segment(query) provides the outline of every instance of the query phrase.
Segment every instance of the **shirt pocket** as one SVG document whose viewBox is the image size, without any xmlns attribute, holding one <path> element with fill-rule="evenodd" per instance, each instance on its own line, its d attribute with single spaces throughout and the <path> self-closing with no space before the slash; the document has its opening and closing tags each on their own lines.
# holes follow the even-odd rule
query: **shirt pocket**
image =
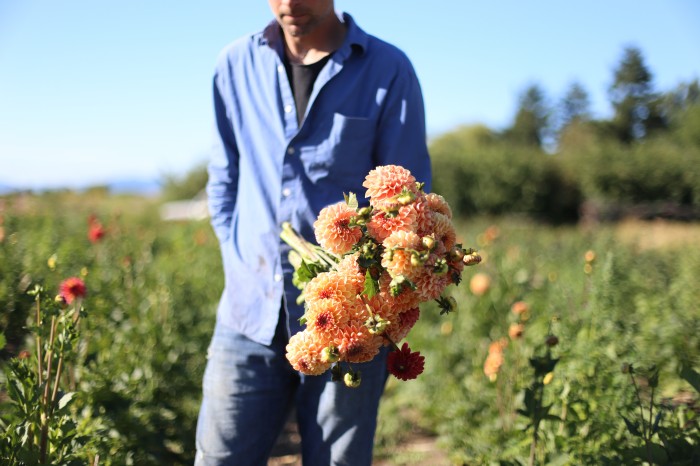
<svg viewBox="0 0 700 466">
<path fill-rule="evenodd" d="M 375 121 L 368 118 L 346 116 L 335 112 L 327 138 L 320 144 L 308 152 L 302 155 L 307 173 L 310 179 L 315 182 L 325 178 L 341 186 L 352 186 L 362 182 L 369 171 L 373 166 L 373 156 L 375 137 Z"/>
</svg>

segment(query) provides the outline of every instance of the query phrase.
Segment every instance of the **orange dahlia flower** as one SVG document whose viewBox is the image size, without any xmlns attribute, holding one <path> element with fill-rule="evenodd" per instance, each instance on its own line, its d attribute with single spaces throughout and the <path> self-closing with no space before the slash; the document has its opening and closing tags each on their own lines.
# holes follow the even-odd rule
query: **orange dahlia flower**
<svg viewBox="0 0 700 466">
<path fill-rule="evenodd" d="M 321 354 L 325 346 L 317 337 L 313 332 L 302 331 L 292 336 L 289 341 L 286 347 L 286 357 L 294 369 L 308 375 L 318 375 L 326 371 L 331 366 L 331 362 L 322 362 Z"/>
<path fill-rule="evenodd" d="M 395 165 L 387 165 L 385 166 L 380 166 L 370 171 L 363 182 L 363 187 L 368 188 L 364 196 L 370 198 L 370 205 L 377 206 L 386 203 L 396 204 L 395 198 L 405 190 L 415 195 L 418 193 L 415 177 L 405 168 Z"/>
<path fill-rule="evenodd" d="M 356 215 L 356 211 L 343 202 L 324 207 L 314 223 L 314 229 L 317 241 L 321 247 L 335 254 L 342 255 L 350 251 L 355 244 L 359 241 L 362 236 L 362 229 L 358 226 L 350 226 L 351 219 Z"/>
</svg>

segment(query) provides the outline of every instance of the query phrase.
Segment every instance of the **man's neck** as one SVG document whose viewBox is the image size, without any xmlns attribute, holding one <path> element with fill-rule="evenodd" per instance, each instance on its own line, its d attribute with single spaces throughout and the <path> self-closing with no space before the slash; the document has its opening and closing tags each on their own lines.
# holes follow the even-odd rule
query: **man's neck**
<svg viewBox="0 0 700 466">
<path fill-rule="evenodd" d="M 284 32 L 285 46 L 285 52 L 290 62 L 298 64 L 310 64 L 318 61 L 339 48 L 345 38 L 346 28 L 336 15 L 332 14 L 327 21 L 321 24 L 315 29 L 309 33 L 302 36 L 290 36 Z"/>
</svg>

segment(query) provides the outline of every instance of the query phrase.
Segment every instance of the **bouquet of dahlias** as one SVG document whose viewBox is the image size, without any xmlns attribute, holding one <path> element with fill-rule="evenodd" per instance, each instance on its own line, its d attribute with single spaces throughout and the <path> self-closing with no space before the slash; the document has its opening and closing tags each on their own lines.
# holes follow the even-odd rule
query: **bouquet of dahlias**
<svg viewBox="0 0 700 466">
<path fill-rule="evenodd" d="M 285 224 L 281 236 L 292 248 L 289 259 L 295 268 L 294 283 L 303 291 L 300 297 L 305 303 L 304 330 L 292 336 L 287 347 L 287 358 L 295 369 L 305 374 L 318 375 L 331 368 L 334 380 L 343 380 L 349 386 L 359 386 L 360 374 L 352 369 L 349 364 L 369 361 L 377 355 L 383 345 L 390 345 L 394 350 L 388 355 L 388 370 L 401 380 L 415 379 L 423 370 L 424 358 L 417 352 L 412 352 L 406 342 L 399 350 L 397 343 L 404 339 L 420 317 L 419 303 L 437 300 L 443 314 L 457 309 L 454 298 L 442 296 L 444 289 L 451 284 L 459 284 L 464 266 L 478 264 L 482 258 L 472 249 L 465 249 L 457 243 L 450 207 L 441 195 L 425 193 L 408 170 L 399 166 L 379 166 L 370 172 L 363 183 L 370 206 L 359 207 L 356 196 L 351 193 L 345 196 L 345 201 L 323 208 L 313 226 L 319 247 L 301 239 L 289 224 Z M 340 362 L 347 363 L 344 371 Z"/>
</svg>

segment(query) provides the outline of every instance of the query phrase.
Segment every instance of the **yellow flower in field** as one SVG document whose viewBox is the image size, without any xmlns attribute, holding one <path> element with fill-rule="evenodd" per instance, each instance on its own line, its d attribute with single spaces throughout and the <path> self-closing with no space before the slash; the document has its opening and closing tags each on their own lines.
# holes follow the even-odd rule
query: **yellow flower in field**
<svg viewBox="0 0 700 466">
<path fill-rule="evenodd" d="M 57 265 L 58 259 L 58 258 L 56 254 L 54 254 L 47 260 L 47 264 L 50 270 L 55 270 Z"/>
<path fill-rule="evenodd" d="M 595 261 L 596 257 L 596 255 L 594 251 L 592 250 L 588 250 L 584 255 L 585 262 L 587 263 L 591 263 Z"/>
<path fill-rule="evenodd" d="M 554 376 L 553 372 L 550 372 L 546 374 L 543 379 L 543 383 L 544 385 L 548 385 L 553 380 L 553 376 Z"/>
<path fill-rule="evenodd" d="M 80 273 L 80 274 L 82 277 L 86 277 L 88 275 L 88 271 L 87 267 L 82 267 Z"/>
</svg>

